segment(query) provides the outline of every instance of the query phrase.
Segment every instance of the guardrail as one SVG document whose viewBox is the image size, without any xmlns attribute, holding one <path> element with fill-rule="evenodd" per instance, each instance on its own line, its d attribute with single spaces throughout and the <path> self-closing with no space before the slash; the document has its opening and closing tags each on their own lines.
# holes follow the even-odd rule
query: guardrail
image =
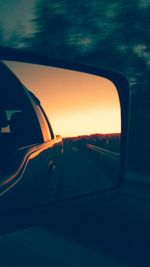
<svg viewBox="0 0 150 267">
<path fill-rule="evenodd" d="M 86 147 L 91 150 L 95 151 L 106 157 L 111 159 L 117 162 L 119 162 L 120 158 L 120 154 L 115 152 L 110 151 L 96 146 L 90 144 L 86 144 Z"/>
</svg>

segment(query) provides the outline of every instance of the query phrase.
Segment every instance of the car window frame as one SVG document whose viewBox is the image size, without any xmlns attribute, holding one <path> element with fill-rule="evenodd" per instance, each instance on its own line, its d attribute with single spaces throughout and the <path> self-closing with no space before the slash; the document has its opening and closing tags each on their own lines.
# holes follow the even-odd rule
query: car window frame
<svg viewBox="0 0 150 267">
<path fill-rule="evenodd" d="M 53 139 L 51 133 L 49 126 L 49 124 L 48 124 L 46 119 L 45 114 L 44 114 L 42 109 L 41 106 L 34 102 L 36 101 L 32 100 L 33 106 L 34 108 L 39 121 L 40 126 L 42 133 L 43 137 L 43 141 L 44 143 L 49 141 Z"/>
</svg>

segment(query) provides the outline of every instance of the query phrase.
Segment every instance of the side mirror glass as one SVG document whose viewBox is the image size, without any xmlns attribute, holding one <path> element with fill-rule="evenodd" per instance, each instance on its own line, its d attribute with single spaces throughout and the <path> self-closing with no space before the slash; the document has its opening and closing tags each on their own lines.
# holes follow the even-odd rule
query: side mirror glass
<svg viewBox="0 0 150 267">
<path fill-rule="evenodd" d="M 81 196 L 93 193 L 102 192 L 115 187 L 119 182 L 120 160 L 121 128 L 121 107 L 118 92 L 112 81 L 106 78 L 86 73 L 54 67 L 42 66 L 40 65 L 9 61 L 4 61 L 5 65 L 12 71 L 25 87 L 39 99 L 42 106 L 52 127 L 53 134 L 58 137 L 61 135 L 63 139 L 63 175 L 59 181 L 59 191 L 58 200 Z M 11 109 L 8 104 L 6 102 L 7 110 Z M 5 131 L 1 126 L 1 132 Z M 34 177 L 34 168 L 33 175 Z"/>
</svg>

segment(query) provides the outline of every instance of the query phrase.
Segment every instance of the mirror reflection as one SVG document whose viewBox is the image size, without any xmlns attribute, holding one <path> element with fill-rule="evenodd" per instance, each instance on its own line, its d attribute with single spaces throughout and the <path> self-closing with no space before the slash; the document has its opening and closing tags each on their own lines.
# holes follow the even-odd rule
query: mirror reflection
<svg viewBox="0 0 150 267">
<path fill-rule="evenodd" d="M 51 67 L 15 62 L 5 61 L 4 63 L 8 66 L 26 88 L 32 92 L 40 101 L 50 123 L 55 136 L 61 135 L 63 139 L 63 170 L 59 180 L 59 187 L 58 200 L 106 190 L 116 185 L 118 181 L 120 153 L 121 114 L 119 98 L 116 87 L 112 82 L 105 78 L 80 72 Z M 52 176 L 48 179 L 53 179 Z"/>
</svg>

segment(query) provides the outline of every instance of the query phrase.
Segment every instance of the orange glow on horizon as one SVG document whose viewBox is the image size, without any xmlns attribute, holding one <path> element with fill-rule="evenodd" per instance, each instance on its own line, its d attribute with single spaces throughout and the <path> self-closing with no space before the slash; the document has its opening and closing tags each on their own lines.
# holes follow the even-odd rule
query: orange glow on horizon
<svg viewBox="0 0 150 267">
<path fill-rule="evenodd" d="M 80 114 L 82 113 L 69 114 L 71 115 L 59 117 L 55 119 L 53 119 L 53 127 L 54 131 L 58 131 L 56 130 L 60 128 L 60 125 L 63 125 L 63 129 L 62 134 L 63 137 L 70 137 L 82 135 L 87 135 L 99 133 L 103 134 L 112 133 L 120 133 L 122 129 L 118 129 L 118 124 L 117 113 L 114 109 L 114 111 L 105 111 L 105 110 L 101 112 L 92 111 L 94 112 L 88 111 L 87 112 Z M 113 122 L 112 127 L 108 129 L 108 121 L 111 125 L 112 120 Z M 78 128 L 79 129 L 81 130 L 79 132 Z"/>
<path fill-rule="evenodd" d="M 7 62 L 5 63 L 17 76 L 25 86 L 27 88 L 31 91 L 39 98 L 44 109 L 56 134 L 62 135 L 63 137 L 96 134 L 117 133 L 121 133 L 121 122 L 120 105 L 117 91 L 112 82 L 104 78 L 96 76 L 73 71 L 30 64 L 15 62 Z"/>
</svg>

